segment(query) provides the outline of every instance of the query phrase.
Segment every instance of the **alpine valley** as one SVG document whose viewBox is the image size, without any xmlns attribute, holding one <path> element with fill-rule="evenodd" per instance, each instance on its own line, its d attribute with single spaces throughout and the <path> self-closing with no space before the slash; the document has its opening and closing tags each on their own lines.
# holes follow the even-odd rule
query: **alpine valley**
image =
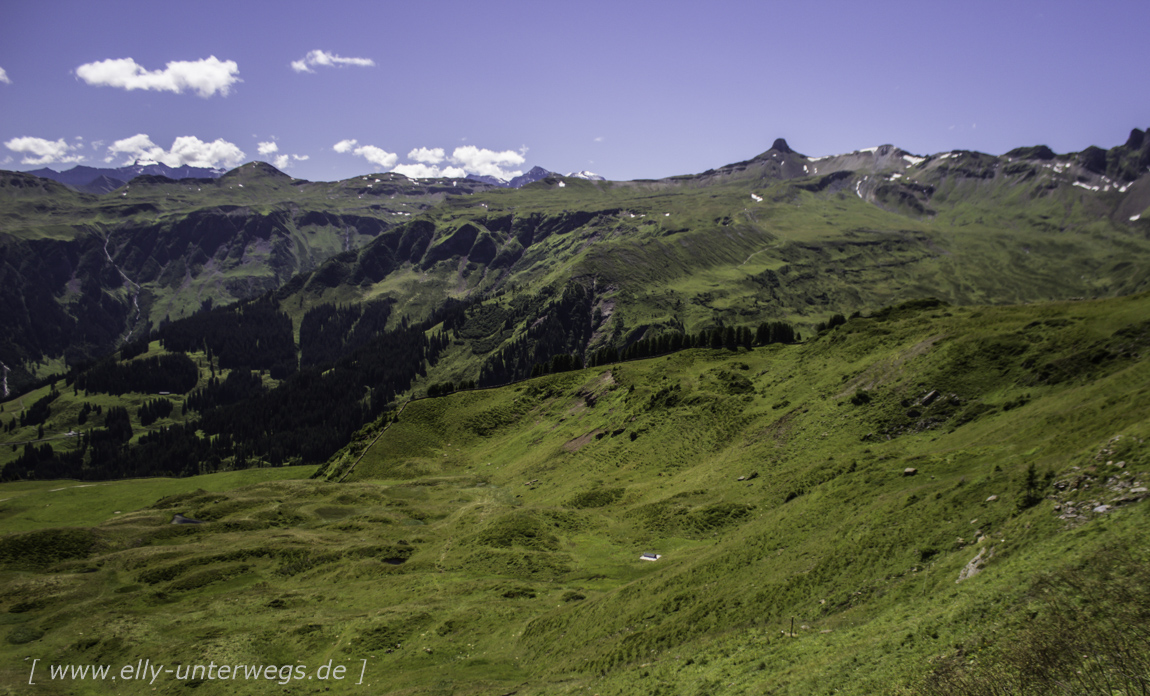
<svg viewBox="0 0 1150 696">
<path fill-rule="evenodd" d="M 758 157 L 697 174 L 627 182 L 535 169 L 516 180 L 418 179 L 380 172 L 337 182 L 305 182 L 258 162 L 226 172 L 86 171 L 0 174 L 0 612 L 0 693 L 23 693 L 41 660 L 40 693 L 121 694 L 115 679 L 51 677 L 50 665 L 272 666 L 271 678 L 171 672 L 147 686 L 159 693 L 573 694 L 1132 694 L 1150 691 L 1150 448 L 1150 136 L 1135 128 L 1124 145 L 1063 154 L 1032 145 L 997 156 L 961 150 L 921 156 L 887 145 L 829 157 L 807 158 L 780 139 Z M 320 664 L 345 665 L 347 679 L 310 679 Z"/>
</svg>

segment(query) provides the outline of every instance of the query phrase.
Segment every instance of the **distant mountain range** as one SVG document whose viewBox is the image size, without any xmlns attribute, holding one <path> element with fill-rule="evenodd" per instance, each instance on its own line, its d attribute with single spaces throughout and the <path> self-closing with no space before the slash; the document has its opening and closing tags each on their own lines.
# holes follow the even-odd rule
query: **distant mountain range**
<svg viewBox="0 0 1150 696">
<path fill-rule="evenodd" d="M 28 171 L 26 173 L 59 182 L 75 190 L 87 193 L 100 194 L 107 193 L 142 175 L 161 176 L 175 180 L 192 178 L 215 179 L 223 175 L 227 170 L 184 166 L 174 168 L 160 163 L 143 163 L 138 161 L 131 165 L 115 168 L 96 168 L 80 165 L 66 171 L 58 172 L 49 168 Z"/>
<path fill-rule="evenodd" d="M 467 179 L 484 183 L 503 188 L 512 188 L 517 189 L 548 177 L 564 176 L 537 166 L 522 175 L 506 180 L 491 176 L 477 175 L 469 175 Z M 566 174 L 567 177 L 591 180 L 604 181 L 606 178 L 585 170 L 579 172 Z"/>
<path fill-rule="evenodd" d="M 114 191 L 138 176 L 161 176 L 172 180 L 191 179 L 217 179 L 228 170 L 184 166 L 173 168 L 160 163 L 137 163 L 117 168 L 97 168 L 79 165 L 67 170 L 59 172 L 49 168 L 31 170 L 26 173 L 61 183 L 77 191 L 99 195 Z M 501 179 L 493 176 L 469 175 L 466 179 L 504 188 L 517 189 L 545 178 L 562 175 L 537 166 L 527 172 L 509 180 Z M 604 177 L 585 170 L 565 175 L 569 177 L 603 181 Z"/>
<path fill-rule="evenodd" d="M 517 189 L 529 184 L 557 174 L 538 166 L 523 174 L 508 180 L 501 179 L 493 176 L 479 175 L 468 175 L 466 178 L 470 180 L 477 181 L 502 188 L 513 188 Z"/>
</svg>

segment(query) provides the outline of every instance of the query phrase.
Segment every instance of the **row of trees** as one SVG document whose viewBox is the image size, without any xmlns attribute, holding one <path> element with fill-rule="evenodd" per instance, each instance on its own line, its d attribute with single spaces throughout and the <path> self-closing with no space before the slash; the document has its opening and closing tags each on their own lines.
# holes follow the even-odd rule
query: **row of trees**
<svg viewBox="0 0 1150 696">
<path fill-rule="evenodd" d="M 620 352 L 612 346 L 593 351 L 587 363 L 591 367 L 623 361 L 662 355 L 690 348 L 735 349 L 740 347 L 749 348 L 777 343 L 794 343 L 801 338 L 791 325 L 785 322 L 763 322 L 753 331 L 748 327 L 729 326 L 702 330 L 695 334 L 676 332 L 665 332 L 655 337 L 640 339 Z"/>
<path fill-rule="evenodd" d="M 194 388 L 199 380 L 199 368 L 191 358 L 181 353 L 174 353 L 133 360 L 129 362 L 119 362 L 112 358 L 101 361 L 87 370 L 74 376 L 73 385 L 78 390 L 116 395 L 128 393 L 157 393 L 162 392 L 185 393 Z"/>
<path fill-rule="evenodd" d="M 169 416 L 173 410 L 173 403 L 168 399 L 162 398 L 147 401 L 137 410 L 137 416 L 142 426 L 146 427 L 151 425 L 160 419 Z"/>
<path fill-rule="evenodd" d="M 428 387 L 427 392 L 427 397 L 433 397 L 444 396 L 459 391 L 463 391 L 472 390 L 477 388 L 477 383 L 472 380 L 463 380 L 457 384 L 451 381 L 433 384 Z"/>
</svg>

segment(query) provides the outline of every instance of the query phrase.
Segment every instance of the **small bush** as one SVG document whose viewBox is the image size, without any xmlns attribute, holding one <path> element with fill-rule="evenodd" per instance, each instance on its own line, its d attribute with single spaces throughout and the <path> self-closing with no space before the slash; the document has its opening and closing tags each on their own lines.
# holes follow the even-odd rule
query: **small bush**
<svg viewBox="0 0 1150 696">
<path fill-rule="evenodd" d="M 97 539 L 90 529 L 48 529 L 27 533 L 8 536 L 0 539 L 0 563 L 26 565 L 46 565 L 64 560 L 87 557 L 94 549 Z"/>
<path fill-rule="evenodd" d="M 32 627 L 22 626 L 10 632 L 6 639 L 8 643 L 16 645 L 25 644 L 39 639 L 44 636 L 44 631 Z"/>
<path fill-rule="evenodd" d="M 623 495 L 625 489 L 621 488 L 600 488 L 575 495 L 568 503 L 568 506 L 579 509 L 594 508 L 604 507 L 613 503 L 620 499 Z"/>
</svg>

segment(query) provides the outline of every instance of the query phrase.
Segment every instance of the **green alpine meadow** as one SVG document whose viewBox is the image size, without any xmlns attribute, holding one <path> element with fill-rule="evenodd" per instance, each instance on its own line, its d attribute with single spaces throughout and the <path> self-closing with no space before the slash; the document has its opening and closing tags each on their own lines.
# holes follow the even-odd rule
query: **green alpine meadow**
<svg viewBox="0 0 1150 696">
<path fill-rule="evenodd" d="M 249 163 L 211 180 L 140 176 L 102 194 L 18 172 L 0 172 L 0 694 L 256 694 L 917 695 L 1147 694 L 1150 686 L 1150 264 L 1150 138 L 1136 128 L 1124 145 L 1060 155 L 1041 145 L 994 155 L 961 150 L 919 156 L 890 145 L 814 159 L 779 140 L 757 157 L 701 173 L 654 180 L 604 181 L 544 172 L 518 188 L 476 180 L 373 174 L 331 183 L 297 180 L 264 163 Z"/>
</svg>

